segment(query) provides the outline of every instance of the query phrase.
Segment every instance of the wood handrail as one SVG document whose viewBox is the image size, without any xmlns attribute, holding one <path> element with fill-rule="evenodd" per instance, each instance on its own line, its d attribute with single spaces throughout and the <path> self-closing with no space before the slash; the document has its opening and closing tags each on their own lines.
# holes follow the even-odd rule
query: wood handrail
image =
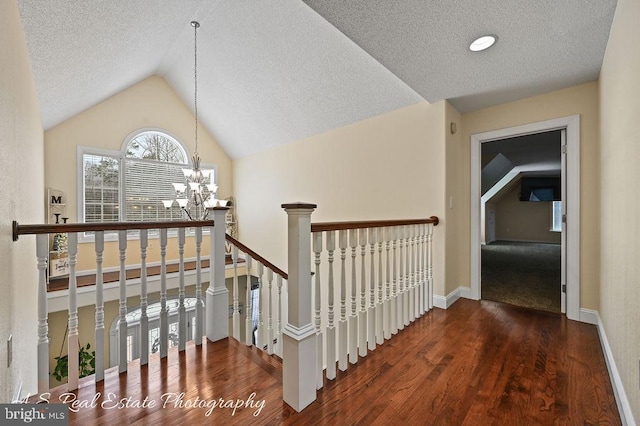
<svg viewBox="0 0 640 426">
<path fill-rule="evenodd" d="M 152 229 L 162 229 L 200 227 L 210 227 L 215 225 L 214 220 L 207 220 L 203 221 L 174 221 L 152 222 L 113 222 L 91 223 L 46 224 L 38 224 L 20 225 L 17 221 L 13 221 L 13 241 L 17 241 L 20 235 L 37 234 L 49 234 L 75 232 L 84 232 L 107 231 Z M 242 243 L 229 235 L 225 233 L 227 242 L 228 241 L 253 258 L 272 270 L 285 279 L 288 279 L 288 274 Z"/>
<path fill-rule="evenodd" d="M 242 251 L 247 254 L 254 259 L 258 261 L 284 279 L 288 281 L 288 274 L 273 264 L 245 245 L 228 234 L 226 234 L 226 240 L 237 247 Z"/>
<path fill-rule="evenodd" d="M 214 226 L 214 220 L 207 220 L 203 221 L 173 221 L 151 222 L 112 222 L 90 223 L 45 224 L 40 224 L 20 225 L 17 221 L 13 221 L 13 241 L 17 241 L 20 235 L 33 234 L 49 234 L 75 232 L 108 231 L 128 230 L 176 228 L 205 227 Z"/>
<path fill-rule="evenodd" d="M 317 232 L 343 230 L 369 228 L 373 228 L 422 224 L 432 224 L 437 227 L 440 219 L 436 216 L 431 216 L 430 218 L 422 219 L 383 220 L 379 221 L 361 221 L 339 222 L 333 222 L 311 223 L 311 232 Z"/>
</svg>

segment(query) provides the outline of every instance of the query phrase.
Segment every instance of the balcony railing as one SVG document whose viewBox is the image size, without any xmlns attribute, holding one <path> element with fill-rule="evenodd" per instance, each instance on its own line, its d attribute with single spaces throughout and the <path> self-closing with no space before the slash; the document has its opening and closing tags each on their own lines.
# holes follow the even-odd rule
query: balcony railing
<svg viewBox="0 0 640 426">
<path fill-rule="evenodd" d="M 50 235 L 67 234 L 68 274 L 68 390 L 77 389 L 79 379 L 78 277 L 84 273 L 77 270 L 78 234 L 94 232 L 95 280 L 95 381 L 104 380 L 105 367 L 105 305 L 105 232 L 117 231 L 118 239 L 106 250 L 116 250 L 119 271 L 117 333 L 112 333 L 118 339 L 117 364 L 120 372 L 127 371 L 127 314 L 132 307 L 126 303 L 134 288 L 140 297 L 138 329 L 140 349 L 140 366 L 149 363 L 149 283 L 159 281 L 159 355 L 166 358 L 169 347 L 168 281 L 177 281 L 178 301 L 177 345 L 179 351 L 185 350 L 187 339 L 186 287 L 194 284 L 195 310 L 195 345 L 201 345 L 204 336 L 213 341 L 231 336 L 248 345 L 255 345 L 271 354 L 281 356 L 283 363 L 283 396 L 285 401 L 299 412 L 313 401 L 325 378 L 334 380 L 338 370 L 345 370 L 433 307 L 432 251 L 433 227 L 439 222 L 435 216 L 426 219 L 359 222 L 311 223 L 312 204 L 298 203 L 282 205 L 288 215 L 288 274 L 239 241 L 225 234 L 224 217 L 226 208 L 214 208 L 212 221 L 38 225 L 13 225 L 15 241 L 20 235 L 35 234 L 38 274 L 38 393 L 49 391 L 49 313 L 47 304 L 48 264 L 51 245 Z M 159 256 L 159 277 L 148 274 L 149 233 L 151 229 L 158 234 Z M 195 274 L 186 272 L 185 247 L 194 254 Z M 133 242 L 127 239 L 132 230 L 138 233 L 139 254 L 131 254 Z M 131 279 L 132 261 L 139 260 L 137 271 Z M 167 266 L 177 263 L 177 272 L 167 274 Z M 230 274 L 225 272 L 225 259 L 230 257 Z M 176 229 L 175 238 L 168 238 L 168 229 Z M 230 247 L 230 256 L 225 256 L 225 241 Z M 187 238 L 187 229 L 193 229 L 193 235 Z M 202 231 L 207 228 L 211 230 L 208 237 Z M 210 258 L 209 268 L 202 266 Z"/>
</svg>

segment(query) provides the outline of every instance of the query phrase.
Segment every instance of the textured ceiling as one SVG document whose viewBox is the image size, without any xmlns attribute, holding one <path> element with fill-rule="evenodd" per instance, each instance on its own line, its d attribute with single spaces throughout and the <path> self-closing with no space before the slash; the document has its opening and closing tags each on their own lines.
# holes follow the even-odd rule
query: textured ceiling
<svg viewBox="0 0 640 426">
<path fill-rule="evenodd" d="M 439 1 L 407 0 L 390 2 L 386 0 L 304 0 L 315 10 L 431 103 L 447 98 L 461 113 L 598 79 L 616 4 L 616 0 L 451 0 Z M 490 49 L 476 54 L 467 48 L 476 37 L 486 34 L 498 35 L 498 42 Z"/>
<path fill-rule="evenodd" d="M 49 0 L 18 0 L 29 50 L 44 125 L 46 130 L 153 74 L 162 75 L 189 107 L 193 104 L 193 30 L 188 23 L 194 18 L 202 23 L 199 33 L 199 118 L 233 159 L 245 156 L 426 100 L 433 102 L 447 98 L 462 112 L 597 79 L 615 7 L 615 0 L 538 0 L 533 2 L 498 0 L 399 1 L 369 0 L 274 0 L 265 3 L 251 0 Z M 495 48 L 473 55 L 466 47 L 475 36 L 488 32 L 500 36 Z"/>
</svg>

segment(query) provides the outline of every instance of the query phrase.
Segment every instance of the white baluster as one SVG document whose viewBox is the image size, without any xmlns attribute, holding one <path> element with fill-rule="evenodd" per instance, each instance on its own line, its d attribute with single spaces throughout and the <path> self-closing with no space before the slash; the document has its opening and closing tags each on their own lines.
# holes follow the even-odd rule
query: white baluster
<svg viewBox="0 0 640 426">
<path fill-rule="evenodd" d="M 36 252 L 38 273 L 38 323 L 37 332 L 38 336 L 37 347 L 37 353 L 38 389 L 38 393 L 42 394 L 49 391 L 49 349 L 48 326 L 47 289 L 47 267 L 49 251 L 49 234 L 36 234 Z"/>
<path fill-rule="evenodd" d="M 121 373 L 127 370 L 127 332 L 128 332 L 126 319 L 127 309 L 126 280 L 126 264 L 127 232 L 126 230 L 121 230 L 118 237 L 119 243 L 120 277 L 119 275 L 119 361 L 119 372 Z"/>
<path fill-rule="evenodd" d="M 252 301 L 252 281 L 251 276 L 252 262 L 252 258 L 248 255 L 246 255 L 246 293 L 245 326 L 245 344 L 250 347 L 253 343 L 253 321 L 252 314 L 253 310 Z"/>
<path fill-rule="evenodd" d="M 328 256 L 328 322 L 326 330 L 326 373 L 327 379 L 332 380 L 336 378 L 336 331 L 334 321 L 334 273 L 333 268 L 335 244 L 335 231 L 326 231 L 326 245 Z"/>
<path fill-rule="evenodd" d="M 321 389 L 323 386 L 323 377 L 324 365 L 323 361 L 324 357 L 323 350 L 323 338 L 321 324 L 321 292 L 320 269 L 322 246 L 322 232 L 312 233 L 315 270 L 314 283 L 314 314 L 316 337 L 316 389 Z"/>
<path fill-rule="evenodd" d="M 410 225 L 405 226 L 406 234 L 405 233 L 406 238 L 405 246 L 406 252 L 406 263 L 405 280 L 406 298 L 405 325 L 409 325 L 412 320 L 412 311 L 413 301 L 412 292 L 413 288 L 412 275 L 412 229 Z"/>
<path fill-rule="evenodd" d="M 415 275 L 415 290 L 416 294 L 414 304 L 415 302 L 415 319 L 419 318 L 422 314 L 421 307 L 423 298 L 422 289 L 422 282 L 420 279 L 420 271 L 421 239 L 420 228 L 423 225 L 417 224 L 413 225 L 415 238 L 414 259 L 413 267 Z"/>
<path fill-rule="evenodd" d="M 411 284 L 410 279 L 410 262 L 411 258 L 410 243 L 410 226 L 405 226 L 404 234 L 405 240 L 405 258 L 406 264 L 404 280 L 404 288 L 403 311 L 403 315 L 404 325 L 406 326 L 410 324 L 409 317 L 410 319 L 410 288 Z"/>
<path fill-rule="evenodd" d="M 415 242 L 414 249 L 414 270 L 415 278 L 414 285 L 415 289 L 414 312 L 414 318 L 416 319 L 421 316 L 420 307 L 420 296 L 421 292 L 420 273 L 420 225 L 413 225 L 414 231 L 414 238 Z"/>
<path fill-rule="evenodd" d="M 351 229 L 349 232 L 349 244 L 351 248 L 351 280 L 350 284 L 351 290 L 351 309 L 348 321 L 348 330 L 349 342 L 348 346 L 349 358 L 350 363 L 354 364 L 357 363 L 358 357 L 357 346 L 358 348 L 357 296 L 356 260 L 357 234 L 357 229 Z"/>
<path fill-rule="evenodd" d="M 347 236 L 347 230 L 340 230 L 338 234 L 341 262 L 340 302 L 340 319 L 338 325 L 338 367 L 341 371 L 345 371 L 348 366 L 347 358 L 348 354 L 347 339 L 348 335 L 346 309 L 346 258 Z"/>
<path fill-rule="evenodd" d="M 383 311 L 383 268 L 382 252 L 383 228 L 378 228 L 373 230 L 377 237 L 378 253 L 378 281 L 375 304 L 376 311 L 375 320 L 375 326 L 376 344 L 384 344 L 383 323 L 384 320 Z"/>
<path fill-rule="evenodd" d="M 412 224 L 408 226 L 410 238 L 410 253 L 409 251 L 410 258 L 410 276 L 409 280 L 411 284 L 410 286 L 409 313 L 409 321 L 412 322 L 415 320 L 416 316 L 415 317 L 416 312 L 415 305 L 416 297 L 415 293 L 416 289 L 415 272 L 416 265 L 415 258 L 416 251 L 415 244 L 415 228 Z"/>
<path fill-rule="evenodd" d="M 186 311 L 184 303 L 185 295 L 185 279 L 184 272 L 185 272 L 184 261 L 185 228 L 178 228 L 178 242 L 179 264 L 179 300 L 178 315 L 179 321 L 178 326 L 179 342 L 178 347 L 179 351 L 185 350 L 187 339 L 188 341 L 187 332 L 187 324 Z"/>
<path fill-rule="evenodd" d="M 283 309 L 282 297 L 283 277 L 279 275 L 276 276 L 277 290 L 278 309 L 277 313 L 276 336 L 275 338 L 277 342 L 276 352 L 278 356 L 282 357 L 282 307 Z"/>
<path fill-rule="evenodd" d="M 390 308 L 391 302 L 391 280 L 390 275 L 391 271 L 390 258 L 390 226 L 385 228 L 381 228 L 381 236 L 384 235 L 385 246 L 386 250 L 385 265 L 385 273 L 386 271 L 384 288 L 383 315 L 383 326 L 384 338 L 388 340 L 391 338 L 391 312 Z"/>
<path fill-rule="evenodd" d="M 432 245 L 433 233 L 433 225 L 429 224 L 427 228 L 427 244 L 428 248 L 427 261 L 427 268 L 428 294 L 428 303 L 429 309 L 433 309 L 433 278 L 432 263 L 433 249 Z"/>
<path fill-rule="evenodd" d="M 263 287 L 263 275 L 264 267 L 262 263 L 258 261 L 257 266 L 258 295 L 258 320 L 256 342 L 256 346 L 261 349 L 264 349 L 265 341 L 264 334 L 263 311 L 264 300 Z"/>
<path fill-rule="evenodd" d="M 103 281 L 103 274 L 102 270 L 104 245 L 104 231 L 95 231 L 95 237 L 96 269 L 96 287 L 95 298 L 96 302 L 95 309 L 95 382 L 103 380 L 105 367 L 104 360 L 105 345 L 104 344 L 104 304 Z"/>
<path fill-rule="evenodd" d="M 238 248 L 234 245 L 232 248 L 233 277 L 233 312 L 232 316 L 233 332 L 233 337 L 240 341 L 240 320 L 239 297 L 238 268 Z"/>
<path fill-rule="evenodd" d="M 376 350 L 376 287 L 375 264 L 375 255 L 376 235 L 375 228 L 368 228 L 368 242 L 370 246 L 370 266 L 369 289 L 369 304 L 367 316 L 367 341 L 369 350 Z"/>
<path fill-rule="evenodd" d="M 367 327 L 368 321 L 367 314 L 368 316 L 366 298 L 366 259 L 365 259 L 367 239 L 367 232 L 364 228 L 359 230 L 359 242 L 361 250 L 361 287 L 360 310 L 358 317 L 358 332 L 359 340 L 358 338 L 359 355 L 363 357 L 367 355 Z"/>
<path fill-rule="evenodd" d="M 202 273 L 201 260 L 202 238 L 203 233 L 201 227 L 197 227 L 195 230 L 196 250 L 196 285 L 195 289 L 196 299 L 196 304 L 195 308 L 196 314 L 196 330 L 195 335 L 196 345 L 202 345 L 203 336 L 205 335 L 204 328 L 205 321 L 204 320 L 204 304 L 202 296 Z"/>
<path fill-rule="evenodd" d="M 389 227 L 390 235 L 389 237 L 392 241 L 392 281 L 391 294 L 390 311 L 391 333 L 396 335 L 398 331 L 398 287 L 397 256 L 397 227 Z"/>
<path fill-rule="evenodd" d="M 425 235 L 425 225 L 420 223 L 419 228 L 419 244 L 418 263 L 420 296 L 419 312 L 421 316 L 426 312 L 425 303 L 426 298 L 425 293 L 424 259 Z"/>
<path fill-rule="evenodd" d="M 149 330 L 147 309 L 148 305 L 147 271 L 146 262 L 148 243 L 148 231 L 145 229 L 140 229 L 140 236 L 141 268 L 141 284 L 140 307 L 141 311 L 140 324 L 140 365 L 145 365 L 148 363 L 149 351 Z"/>
<path fill-rule="evenodd" d="M 69 272 L 69 283 L 68 287 L 69 295 L 69 314 L 68 353 L 68 385 L 70 391 L 78 388 L 79 374 L 79 353 L 78 318 L 77 295 L 77 279 L 76 275 L 77 255 L 77 233 L 68 233 L 68 240 Z"/>
<path fill-rule="evenodd" d="M 400 226 L 397 228 L 399 241 L 399 256 L 398 287 L 397 310 L 397 324 L 399 331 L 404 329 L 405 290 L 404 271 L 404 256 L 405 230 L 404 226 Z"/>
<path fill-rule="evenodd" d="M 160 357 L 166 357 L 168 352 L 168 320 L 167 297 L 166 257 L 167 235 L 167 229 L 165 228 L 160 229 L 160 243 L 161 265 L 161 276 L 160 303 L 161 307 L 160 314 Z"/>
<path fill-rule="evenodd" d="M 274 353 L 274 341 L 273 318 L 273 312 L 274 308 L 273 303 L 273 292 L 272 288 L 273 278 L 273 272 L 271 268 L 267 268 L 268 296 L 268 302 L 267 306 L 268 312 L 267 331 L 267 353 L 271 355 Z"/>
</svg>

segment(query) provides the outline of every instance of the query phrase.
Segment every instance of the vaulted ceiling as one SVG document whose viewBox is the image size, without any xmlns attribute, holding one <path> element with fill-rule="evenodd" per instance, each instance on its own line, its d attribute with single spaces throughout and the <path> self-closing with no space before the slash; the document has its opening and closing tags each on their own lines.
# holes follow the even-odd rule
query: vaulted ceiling
<svg viewBox="0 0 640 426">
<path fill-rule="evenodd" d="M 18 0 L 28 45 L 44 125 L 46 130 L 149 76 L 158 75 L 164 77 L 186 104 L 193 107 L 193 29 L 189 24 L 192 19 L 202 23 L 198 33 L 198 110 L 202 122 L 232 158 L 246 156 L 419 102 L 448 99 L 461 113 L 598 79 L 615 7 L 616 0 L 492 0 L 402 1 L 370 0 L 214 0 Z M 493 48 L 477 54 L 467 47 L 476 36 L 495 33 L 499 40 Z"/>
</svg>

